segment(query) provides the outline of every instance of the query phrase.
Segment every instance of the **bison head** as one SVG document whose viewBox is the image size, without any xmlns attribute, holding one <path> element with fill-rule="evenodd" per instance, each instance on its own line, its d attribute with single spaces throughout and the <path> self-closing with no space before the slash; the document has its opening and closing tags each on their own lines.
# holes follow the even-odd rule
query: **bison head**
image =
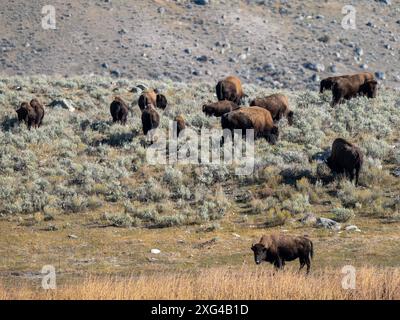
<svg viewBox="0 0 400 320">
<path fill-rule="evenodd" d="M 165 96 L 161 94 L 157 94 L 156 103 L 157 107 L 161 109 L 165 109 L 167 106 L 167 100 Z"/>
<path fill-rule="evenodd" d="M 366 96 L 369 98 L 376 98 L 377 92 L 377 88 L 378 84 L 377 81 L 373 80 L 371 80 L 366 82 L 361 86 L 360 91 L 361 94 Z"/>
<path fill-rule="evenodd" d="M 28 114 L 28 108 L 30 107 L 28 103 L 27 102 L 23 102 L 20 107 L 16 110 L 17 116 L 18 114 L 18 121 L 24 121 Z"/>
<path fill-rule="evenodd" d="M 259 243 L 252 245 L 251 250 L 253 251 L 254 255 L 255 263 L 258 264 L 259 264 L 267 259 L 267 249 L 263 244 Z"/>
</svg>

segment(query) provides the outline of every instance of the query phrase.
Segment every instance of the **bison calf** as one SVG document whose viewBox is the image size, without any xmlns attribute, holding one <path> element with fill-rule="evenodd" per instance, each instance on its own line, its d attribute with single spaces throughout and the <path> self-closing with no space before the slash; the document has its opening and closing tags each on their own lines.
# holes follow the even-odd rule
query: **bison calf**
<svg viewBox="0 0 400 320">
<path fill-rule="evenodd" d="M 30 130 L 33 125 L 34 128 L 38 128 L 41 126 L 43 118 L 44 118 L 44 109 L 41 103 L 36 99 L 31 99 L 30 103 L 26 102 L 21 103 L 21 105 L 16 111 L 18 116 L 18 120 L 20 121 L 24 121 L 28 128 Z"/>
<path fill-rule="evenodd" d="M 245 108 L 240 108 L 230 112 L 223 115 L 221 119 L 221 124 L 223 129 L 236 130 L 234 129 L 242 130 L 242 135 L 246 135 L 246 129 L 254 129 L 254 138 L 264 138 L 273 145 L 277 142 L 279 135 L 279 131 L 277 126 L 275 126 L 270 112 L 268 110 L 258 107 Z"/>
<path fill-rule="evenodd" d="M 326 163 L 332 172 L 339 174 L 344 174 L 343 173 L 349 177 L 352 182 L 355 179 L 355 185 L 358 185 L 359 178 L 359 174 L 363 164 L 363 155 L 361 151 L 358 147 L 342 138 L 337 138 L 333 143 L 330 157 L 326 161 Z"/>
<path fill-rule="evenodd" d="M 119 122 L 122 124 L 126 124 L 128 114 L 129 110 L 128 105 L 119 97 L 115 97 L 113 102 L 111 103 L 110 108 L 110 112 L 112 116 L 114 124 L 115 122 Z"/>
<path fill-rule="evenodd" d="M 157 107 L 157 108 L 164 109 L 167 107 L 167 100 L 165 96 L 161 94 L 159 94 L 157 90 L 151 89 L 146 89 L 141 95 L 138 100 L 138 104 L 140 109 L 143 111 L 146 107 L 146 106 L 150 104 Z"/>
<path fill-rule="evenodd" d="M 158 128 L 160 121 L 160 117 L 158 113 L 155 109 L 153 105 L 150 104 L 146 106 L 146 107 L 142 112 L 141 118 L 142 122 L 142 126 L 144 135 L 148 135 L 146 134 L 151 130 Z"/>
<path fill-rule="evenodd" d="M 311 265 L 311 260 L 313 257 L 313 242 L 307 237 L 303 236 L 295 237 L 284 235 L 273 234 L 271 235 L 263 235 L 258 244 L 254 244 L 251 248 L 254 253 L 255 264 L 259 264 L 263 261 L 267 261 L 274 265 L 278 269 L 283 269 L 285 265 L 285 261 L 292 261 L 298 258 L 300 262 L 300 270 L 307 264 L 307 275 L 310 271 Z"/>
<path fill-rule="evenodd" d="M 215 103 L 211 103 L 203 105 L 202 110 L 207 116 L 211 116 L 220 117 L 224 114 L 237 109 L 240 107 L 235 103 L 231 101 L 227 100 L 223 100 Z"/>
<path fill-rule="evenodd" d="M 240 105 L 243 97 L 244 97 L 244 93 L 242 87 L 241 82 L 239 78 L 235 76 L 229 76 L 223 80 L 219 81 L 216 87 L 216 93 L 219 101 L 228 100 Z"/>
<path fill-rule="evenodd" d="M 176 136 L 178 137 L 181 131 L 183 131 L 186 127 L 185 121 L 182 115 L 177 115 L 174 120 L 176 124 Z"/>
<path fill-rule="evenodd" d="M 280 120 L 282 117 L 286 117 L 290 126 L 293 124 L 293 117 L 294 113 L 289 108 L 289 104 L 288 99 L 285 95 L 281 94 L 273 94 L 263 98 L 257 98 L 250 103 L 250 106 L 256 106 L 261 107 L 271 112 L 272 117 L 275 122 Z"/>
</svg>

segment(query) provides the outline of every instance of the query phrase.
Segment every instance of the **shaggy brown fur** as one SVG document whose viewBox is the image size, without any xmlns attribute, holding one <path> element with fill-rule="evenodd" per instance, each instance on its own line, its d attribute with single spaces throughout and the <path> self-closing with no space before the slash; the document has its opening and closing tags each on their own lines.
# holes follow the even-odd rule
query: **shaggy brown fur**
<svg viewBox="0 0 400 320">
<path fill-rule="evenodd" d="M 378 87 L 378 82 L 375 80 L 370 80 L 368 81 L 367 81 L 360 87 L 359 94 L 365 96 L 366 96 L 369 98 L 376 98 Z"/>
<path fill-rule="evenodd" d="M 138 104 L 140 109 L 143 111 L 146 107 L 149 103 L 150 104 L 157 107 L 157 108 L 164 109 L 167 107 L 167 100 L 165 96 L 161 94 L 159 94 L 157 90 L 151 89 L 146 89 L 141 95 L 138 100 Z"/>
<path fill-rule="evenodd" d="M 250 103 L 250 106 L 258 106 L 266 109 L 271 112 L 272 117 L 275 122 L 279 121 L 283 117 L 287 117 L 289 125 L 293 125 L 293 117 L 294 113 L 290 110 L 289 105 L 288 99 L 285 95 L 281 94 L 273 94 L 263 98 L 257 98 Z"/>
<path fill-rule="evenodd" d="M 345 78 L 349 77 L 349 75 L 343 75 L 341 76 L 329 77 L 321 80 L 320 85 L 320 93 L 322 93 L 326 90 L 331 90 L 333 86 L 333 85 L 338 79 Z"/>
<path fill-rule="evenodd" d="M 113 102 L 111 103 L 110 108 L 110 112 L 112 116 L 114 124 L 115 122 L 119 122 L 122 124 L 126 124 L 129 110 L 128 105 L 119 97 L 115 97 Z"/>
<path fill-rule="evenodd" d="M 272 144 L 275 144 L 279 136 L 279 131 L 277 126 L 275 126 L 270 112 L 266 109 L 255 106 L 250 108 L 246 107 L 240 108 L 230 112 L 223 115 L 221 119 L 221 124 L 223 129 L 228 129 L 232 130 L 237 129 L 241 129 L 244 136 L 246 133 L 246 129 L 254 129 L 254 137 L 255 139 L 263 137 Z"/>
<path fill-rule="evenodd" d="M 21 107 L 16 110 L 18 116 L 18 120 L 20 121 L 24 121 L 28 128 L 30 130 L 33 125 L 34 128 L 38 128 L 41 126 L 44 116 L 44 108 L 41 104 L 37 99 L 33 99 L 29 102 L 31 103 L 25 102 L 21 103 Z"/>
<path fill-rule="evenodd" d="M 291 261 L 298 258 L 300 262 L 300 270 L 307 264 L 307 273 L 309 273 L 311 266 L 311 260 L 313 257 L 313 243 L 308 237 L 304 236 L 295 237 L 281 234 L 273 234 L 271 235 L 263 235 L 259 242 L 251 247 L 252 251 L 253 251 L 256 264 L 260 264 L 263 260 L 271 263 L 278 269 L 283 269 L 285 265 L 285 261 Z"/>
<path fill-rule="evenodd" d="M 363 154 L 359 148 L 353 144 L 341 138 L 337 138 L 333 143 L 330 157 L 326 161 L 327 165 L 334 173 L 347 175 L 352 182 L 355 177 L 355 185 L 358 185 L 359 178 L 359 174 L 363 164 Z"/>
<path fill-rule="evenodd" d="M 144 135 L 148 135 L 147 134 L 150 130 L 158 128 L 160 121 L 160 117 L 158 113 L 155 109 L 153 105 L 150 104 L 146 106 L 142 112 L 141 118 L 143 131 Z"/>
<path fill-rule="evenodd" d="M 242 87 L 241 82 L 239 78 L 235 76 L 229 76 L 223 80 L 219 81 L 216 87 L 216 93 L 219 101 L 228 100 L 240 105 L 244 96 L 244 93 Z"/>
<path fill-rule="evenodd" d="M 239 106 L 235 103 L 231 101 L 227 100 L 223 100 L 215 103 L 211 103 L 203 105 L 202 110 L 207 116 L 211 116 L 220 117 L 224 114 L 239 108 Z"/>
<path fill-rule="evenodd" d="M 373 74 L 368 72 L 361 73 L 340 78 L 333 83 L 332 91 L 333 95 L 332 102 L 332 107 L 346 100 L 352 99 L 362 93 L 364 84 L 372 80 L 371 84 L 374 83 L 374 78 Z"/>
<path fill-rule="evenodd" d="M 185 120 L 184 119 L 182 115 L 179 115 L 175 117 L 174 121 L 175 121 L 177 126 L 176 129 L 176 135 L 179 136 L 180 132 L 186 128 Z"/>
</svg>

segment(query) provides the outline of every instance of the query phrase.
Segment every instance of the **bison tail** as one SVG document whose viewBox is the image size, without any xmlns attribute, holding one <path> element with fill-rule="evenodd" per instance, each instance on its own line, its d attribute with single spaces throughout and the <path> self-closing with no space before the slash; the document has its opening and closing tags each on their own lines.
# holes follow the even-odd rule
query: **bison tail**
<svg viewBox="0 0 400 320">
<path fill-rule="evenodd" d="M 310 239 L 310 256 L 312 260 L 314 255 L 313 245 L 312 241 Z"/>
</svg>

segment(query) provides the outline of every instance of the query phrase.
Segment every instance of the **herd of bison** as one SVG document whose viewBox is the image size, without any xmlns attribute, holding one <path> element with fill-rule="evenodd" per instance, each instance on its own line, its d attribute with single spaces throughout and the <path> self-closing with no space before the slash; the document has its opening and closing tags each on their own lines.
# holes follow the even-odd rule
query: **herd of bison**
<svg viewBox="0 0 400 320">
<path fill-rule="evenodd" d="M 202 110 L 207 116 L 221 117 L 221 129 L 238 130 L 254 129 L 255 138 L 265 138 L 270 144 L 275 144 L 279 137 L 278 121 L 284 117 L 287 119 L 289 125 L 293 125 L 294 113 L 289 107 L 288 98 L 282 94 L 274 94 L 266 97 L 256 98 L 250 102 L 250 107 L 241 107 L 242 101 L 246 96 L 243 91 L 240 79 L 234 76 L 230 76 L 218 82 L 216 88 L 217 102 L 203 105 Z M 284 235 L 271 235 L 262 237 L 260 241 L 251 248 L 254 253 L 255 262 L 268 261 L 279 269 L 283 268 L 286 262 L 299 258 L 300 262 L 300 269 L 307 264 L 307 274 L 310 269 L 310 259 L 313 255 L 313 244 L 307 237 L 292 237 Z M 322 80 L 320 84 L 320 94 L 327 90 L 332 90 L 332 108 L 346 100 L 359 96 L 376 97 L 378 84 L 372 73 L 364 72 L 359 74 L 330 77 Z M 334 174 L 344 174 L 358 185 L 359 173 L 363 163 L 363 154 L 357 146 L 341 138 L 336 138 L 333 143 L 331 154 L 325 162 Z M 160 125 L 160 115 L 156 109 L 165 109 L 168 103 L 166 97 L 155 89 L 145 89 L 139 98 L 138 105 L 141 111 L 142 130 L 145 135 Z M 29 129 L 40 127 L 44 116 L 44 109 L 42 105 L 36 98 L 29 103 L 24 101 L 16 111 L 20 122 L 24 121 Z M 110 111 L 113 122 L 119 122 L 126 125 L 129 110 L 128 104 L 119 97 L 115 97 L 110 106 Z M 178 136 L 186 127 L 184 117 L 180 115 L 175 118 Z"/>
</svg>

